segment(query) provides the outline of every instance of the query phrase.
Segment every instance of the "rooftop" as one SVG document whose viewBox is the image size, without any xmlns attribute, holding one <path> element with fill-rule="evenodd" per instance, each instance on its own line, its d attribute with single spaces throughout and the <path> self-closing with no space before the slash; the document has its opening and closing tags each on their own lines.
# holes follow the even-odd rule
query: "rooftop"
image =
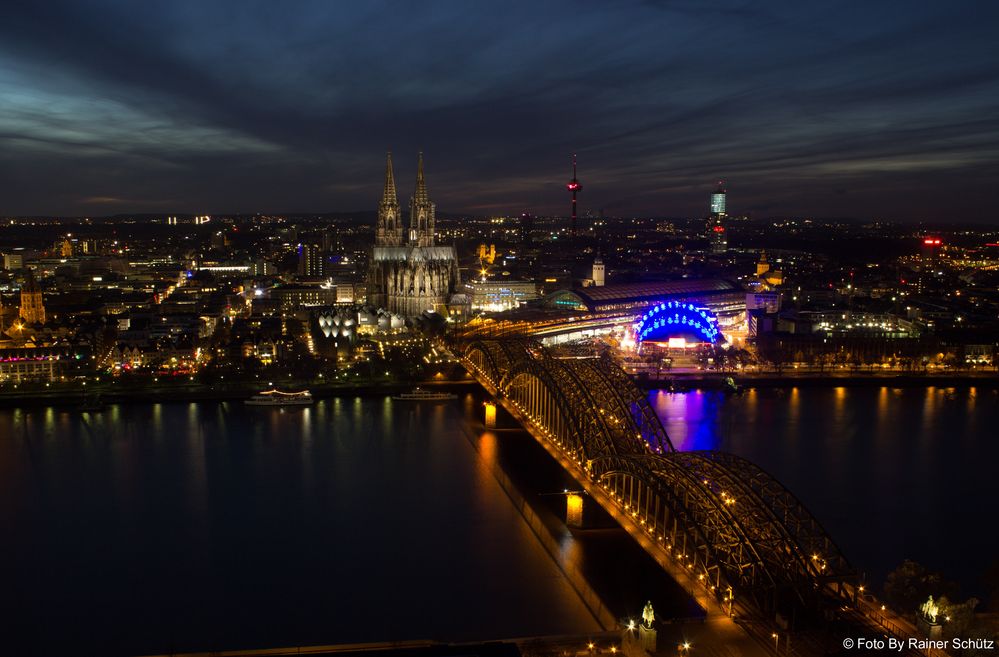
<svg viewBox="0 0 999 657">
<path fill-rule="evenodd" d="M 684 280 L 645 282 L 574 288 L 569 291 L 579 297 L 585 305 L 591 308 L 609 304 L 648 301 L 666 297 L 705 294 L 715 294 L 729 292 L 740 292 L 743 288 L 737 284 L 723 279 L 682 279 Z"/>
</svg>

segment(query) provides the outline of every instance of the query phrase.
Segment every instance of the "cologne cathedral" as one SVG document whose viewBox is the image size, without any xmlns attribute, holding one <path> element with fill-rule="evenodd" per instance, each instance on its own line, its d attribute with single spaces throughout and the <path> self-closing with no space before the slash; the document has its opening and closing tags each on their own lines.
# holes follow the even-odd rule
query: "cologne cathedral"
<svg viewBox="0 0 999 657">
<path fill-rule="evenodd" d="M 455 247 L 435 245 L 435 204 L 430 201 L 425 181 L 422 152 L 419 157 L 415 194 L 410 198 L 408 231 L 404 229 L 396 191 L 390 152 L 387 161 L 383 196 L 378 208 L 375 244 L 370 262 L 368 286 L 368 303 L 405 317 L 413 317 L 431 310 L 445 316 L 460 281 Z"/>
</svg>

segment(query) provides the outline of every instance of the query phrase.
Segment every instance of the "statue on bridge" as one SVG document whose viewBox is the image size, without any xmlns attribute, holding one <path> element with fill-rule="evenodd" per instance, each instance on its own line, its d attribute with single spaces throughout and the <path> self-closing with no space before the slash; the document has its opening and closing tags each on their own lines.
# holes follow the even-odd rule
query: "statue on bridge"
<svg viewBox="0 0 999 657">
<path fill-rule="evenodd" d="M 644 625 L 648 628 L 652 628 L 655 617 L 654 612 L 651 601 L 648 601 L 646 605 L 643 610 L 642 616 Z"/>
<path fill-rule="evenodd" d="M 920 606 L 920 610 L 926 619 L 935 624 L 939 613 L 939 606 L 933 599 L 932 595 L 930 595 L 927 601 Z"/>
</svg>

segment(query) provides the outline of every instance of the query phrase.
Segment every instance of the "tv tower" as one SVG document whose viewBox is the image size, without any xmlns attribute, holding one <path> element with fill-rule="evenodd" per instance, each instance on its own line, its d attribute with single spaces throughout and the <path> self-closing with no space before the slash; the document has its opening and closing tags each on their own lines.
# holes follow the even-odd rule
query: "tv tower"
<svg viewBox="0 0 999 657">
<path fill-rule="evenodd" d="M 571 237 L 575 238 L 577 234 L 577 192 L 581 190 L 581 185 L 577 178 L 576 171 L 576 154 L 572 155 L 572 178 L 567 185 L 567 189 L 571 192 L 572 196 L 571 231 Z"/>
</svg>

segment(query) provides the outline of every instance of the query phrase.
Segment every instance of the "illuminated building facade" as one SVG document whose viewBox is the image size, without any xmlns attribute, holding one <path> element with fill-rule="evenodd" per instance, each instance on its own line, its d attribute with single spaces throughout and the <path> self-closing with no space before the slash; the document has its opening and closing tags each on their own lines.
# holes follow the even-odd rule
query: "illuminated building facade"
<svg viewBox="0 0 999 657">
<path fill-rule="evenodd" d="M 22 254 L 14 253 L 8 253 L 3 255 L 3 268 L 9 271 L 17 271 L 24 267 L 24 257 Z"/>
<path fill-rule="evenodd" d="M 283 285 L 270 289 L 267 296 L 278 302 L 283 313 L 291 313 L 301 308 L 335 305 L 338 301 L 338 287 L 329 284 L 321 285 Z"/>
<path fill-rule="evenodd" d="M 716 317 L 708 310 L 686 302 L 669 300 L 653 304 L 636 321 L 634 327 L 636 343 L 640 345 L 646 342 L 667 342 L 671 348 L 683 347 L 705 343 L 714 344 L 720 340 L 721 336 L 718 330 Z"/>
<path fill-rule="evenodd" d="M 630 313 L 641 314 L 652 304 L 662 300 L 684 301 L 708 308 L 721 319 L 730 317 L 734 320 L 743 321 L 746 304 L 746 293 L 741 285 L 721 279 L 686 279 L 671 281 L 618 284 L 561 290 L 546 297 L 544 304 L 548 309 L 575 310 L 591 313 Z"/>
<path fill-rule="evenodd" d="M 69 363 L 81 356 L 72 354 L 67 349 L 40 347 L 38 348 L 24 348 L 0 349 L 0 382 L 8 382 L 17 383 L 33 381 L 45 381 L 50 382 L 57 381 L 63 378 Z"/>
<path fill-rule="evenodd" d="M 30 269 L 20 292 L 20 315 L 26 324 L 44 324 L 46 320 L 46 312 L 43 304 L 42 291 Z"/>
<path fill-rule="evenodd" d="M 308 277 L 322 277 L 327 274 L 325 264 L 325 258 L 324 253 L 320 246 L 315 244 L 300 244 L 298 248 L 298 275 Z"/>
<path fill-rule="evenodd" d="M 538 298 L 536 284 L 530 281 L 490 280 L 483 281 L 473 280 L 464 283 L 464 288 L 471 303 L 471 311 L 499 312 L 519 307 L 527 302 Z"/>
<path fill-rule="evenodd" d="M 605 265 L 601 257 L 597 255 L 592 266 L 592 277 L 593 285 L 597 287 L 601 287 L 605 285 Z"/>
<path fill-rule="evenodd" d="M 526 311 L 509 315 L 510 320 L 522 319 L 531 325 L 525 330 L 551 343 L 595 335 L 615 327 L 626 328 L 630 334 L 635 324 L 652 307 L 664 302 L 683 303 L 707 311 L 714 319 L 714 326 L 730 342 L 742 339 L 745 333 L 747 295 L 745 289 L 736 283 L 720 279 L 686 279 L 682 280 L 604 285 L 560 290 L 545 297 L 539 310 L 531 309 L 542 314 L 537 317 L 529 316 Z M 544 312 L 550 313 L 549 319 L 544 317 Z"/>
<path fill-rule="evenodd" d="M 762 289 L 769 289 L 780 285 L 784 282 L 783 272 L 779 269 L 773 268 L 772 263 L 768 261 L 767 256 L 765 251 L 761 251 L 760 257 L 757 263 L 755 276 L 757 281 L 756 284 Z"/>
<path fill-rule="evenodd" d="M 710 215 L 707 223 L 708 237 L 710 245 L 710 252 L 716 254 L 724 253 L 728 250 L 727 233 L 725 224 L 726 212 L 726 191 L 721 181 L 716 191 L 711 195 L 710 208 Z"/>
<path fill-rule="evenodd" d="M 720 186 L 711 196 L 710 211 L 712 215 L 726 215 L 726 190 Z"/>
<path fill-rule="evenodd" d="M 419 158 L 415 193 L 411 199 L 408 233 L 404 236 L 390 153 L 387 161 L 383 196 L 379 206 L 376 227 L 376 238 L 372 253 L 368 278 L 368 302 L 403 316 L 416 316 L 428 311 L 448 316 L 448 305 L 458 286 L 459 276 L 456 251 L 453 246 L 440 246 L 435 244 L 435 205 L 429 198 L 425 180 L 422 153 Z"/>
</svg>

